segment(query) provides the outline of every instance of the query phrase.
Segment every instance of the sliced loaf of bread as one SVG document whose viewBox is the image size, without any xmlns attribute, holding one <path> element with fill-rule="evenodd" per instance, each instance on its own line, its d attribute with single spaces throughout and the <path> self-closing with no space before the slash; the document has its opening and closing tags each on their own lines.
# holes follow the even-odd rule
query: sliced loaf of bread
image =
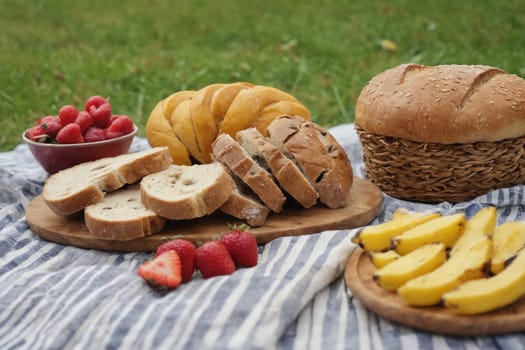
<svg viewBox="0 0 525 350">
<path fill-rule="evenodd" d="M 235 187 L 234 181 L 221 163 L 217 162 L 206 164 L 197 164 L 189 166 L 181 165 L 173 165 L 167 169 L 144 177 L 140 183 L 141 197 L 144 204 L 156 214 L 165 218 L 174 220 L 193 219 L 213 213 L 227 201 Z"/>
<path fill-rule="evenodd" d="M 243 221 L 251 227 L 256 227 L 263 226 L 271 210 L 259 200 L 256 195 L 235 176 L 236 175 L 231 174 L 235 181 L 236 185 L 231 195 L 225 203 L 219 208 L 222 212 Z"/>
<path fill-rule="evenodd" d="M 125 154 L 119 156 L 101 159 L 80 164 L 53 174 L 45 182 L 42 193 L 42 197 L 52 211 L 60 215 L 68 215 L 80 211 L 89 205 L 102 201 L 106 193 L 114 191 L 126 185 L 137 182 L 147 175 L 168 168 L 172 161 L 167 147 L 157 147 L 138 152 Z"/>
<path fill-rule="evenodd" d="M 285 196 L 273 179 L 271 174 L 263 168 L 257 164 L 241 145 L 228 134 L 221 134 L 216 139 L 212 145 L 212 152 L 214 159 L 222 163 L 230 169 L 232 173 L 238 177 L 244 183 L 257 195 L 260 200 L 274 212 L 280 212 L 286 200 Z"/>
<path fill-rule="evenodd" d="M 282 116 L 272 121 L 267 130 L 271 142 L 296 163 L 315 188 L 319 194 L 320 202 L 331 208 L 345 207 L 353 180 L 353 174 L 350 161 L 346 153 L 342 147 L 328 131 L 317 124 L 299 117 L 289 116 Z"/>
<path fill-rule="evenodd" d="M 101 202 L 87 206 L 84 211 L 84 219 L 89 232 L 97 238 L 107 240 L 129 240 L 148 236 L 161 231 L 165 227 L 166 219 L 159 216 L 144 206 L 141 200 L 140 189 L 138 183 L 125 187 L 117 191 L 107 194 Z"/>
<path fill-rule="evenodd" d="M 318 193 L 309 181 L 294 162 L 286 156 L 254 127 L 237 132 L 236 136 L 241 145 L 250 155 L 255 160 L 275 177 L 281 188 L 297 201 L 301 205 L 305 208 L 315 205 L 319 197 Z"/>
</svg>

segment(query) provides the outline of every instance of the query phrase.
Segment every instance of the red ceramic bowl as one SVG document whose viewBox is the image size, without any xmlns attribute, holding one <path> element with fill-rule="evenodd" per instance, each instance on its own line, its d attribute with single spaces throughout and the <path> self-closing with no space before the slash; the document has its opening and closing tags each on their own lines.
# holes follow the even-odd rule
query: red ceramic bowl
<svg viewBox="0 0 525 350">
<path fill-rule="evenodd" d="M 101 158 L 117 156 L 128 152 L 134 137 L 138 129 L 136 125 L 133 131 L 126 135 L 117 138 L 96 142 L 73 144 L 55 144 L 34 142 L 26 137 L 27 129 L 22 135 L 24 142 L 28 145 L 31 152 L 35 158 L 48 173 L 52 174 L 59 171 L 84 162 L 96 160 Z"/>
</svg>

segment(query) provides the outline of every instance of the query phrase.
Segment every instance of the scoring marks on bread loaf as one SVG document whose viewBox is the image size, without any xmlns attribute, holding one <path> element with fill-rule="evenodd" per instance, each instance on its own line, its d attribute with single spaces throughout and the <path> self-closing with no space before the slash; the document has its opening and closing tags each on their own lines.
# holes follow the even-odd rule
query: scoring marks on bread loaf
<svg viewBox="0 0 525 350">
<path fill-rule="evenodd" d="M 496 76 L 500 74 L 505 74 L 505 72 L 501 70 L 497 69 L 488 69 L 477 76 L 469 87 L 458 106 L 458 110 L 462 110 L 466 104 L 470 101 L 473 95 L 480 90 L 483 85 L 487 83 Z"/>
</svg>

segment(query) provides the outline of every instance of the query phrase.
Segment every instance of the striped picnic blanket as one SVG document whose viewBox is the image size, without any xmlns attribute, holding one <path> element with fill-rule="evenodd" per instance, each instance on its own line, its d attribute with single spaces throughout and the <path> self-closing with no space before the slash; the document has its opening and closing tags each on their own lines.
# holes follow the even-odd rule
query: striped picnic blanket
<svg viewBox="0 0 525 350">
<path fill-rule="evenodd" d="M 328 231 L 310 235 L 278 238 L 261 247 L 259 263 L 255 268 L 237 270 L 233 275 L 206 279 L 197 278 L 166 294 L 159 294 L 146 285 L 136 274 L 137 267 L 150 255 L 146 253 L 105 252 L 60 245 L 42 240 L 30 230 L 25 219 L 25 207 L 41 190 L 46 174 L 33 159 L 26 145 L 19 145 L 14 150 L 0 154 L 0 349 L 418 349 L 515 349 L 525 347 L 525 334 L 480 337 L 450 337 L 418 331 L 386 320 L 365 309 L 345 286 L 342 276 L 346 259 L 355 247 L 349 240 L 356 230 Z M 372 224 L 387 220 L 399 206 L 414 210 L 432 209 L 446 215 L 463 209 L 470 216 L 481 207 L 490 204 L 497 206 L 500 220 L 525 220 L 523 210 L 525 185 L 492 192 L 467 203 L 426 205 L 397 200 L 386 195 L 379 214 Z M 351 157 L 355 174 L 364 178 L 361 150 L 352 125 L 346 124 L 330 129 Z M 137 137 L 132 146 L 133 152 L 148 147 L 146 140 Z"/>
</svg>

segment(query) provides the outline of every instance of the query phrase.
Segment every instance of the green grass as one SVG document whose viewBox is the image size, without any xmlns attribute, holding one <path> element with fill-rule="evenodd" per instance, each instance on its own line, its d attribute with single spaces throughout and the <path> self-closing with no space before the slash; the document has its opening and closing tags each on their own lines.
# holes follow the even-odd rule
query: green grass
<svg viewBox="0 0 525 350">
<path fill-rule="evenodd" d="M 309 108 L 315 121 L 327 127 L 353 120 L 355 101 L 364 84 L 377 73 L 401 63 L 414 62 L 432 65 L 450 63 L 494 65 L 519 75 L 525 75 L 525 1 L 456 0 L 424 1 L 395 0 L 389 1 L 298 1 L 276 0 L 254 1 L 153 0 L 133 1 L 108 0 L 42 1 L 0 0 L 0 151 L 10 150 L 21 141 L 20 133 L 42 116 L 56 114 L 60 106 L 66 104 L 82 105 L 87 97 L 94 94 L 109 96 L 116 112 L 129 115 L 142 127 L 156 103 L 171 93 L 183 89 L 196 89 L 214 82 L 248 81 L 257 84 L 272 85 L 295 95 Z M 384 39 L 392 40 L 398 47 L 398 51 L 388 51 L 378 44 Z"/>
</svg>

